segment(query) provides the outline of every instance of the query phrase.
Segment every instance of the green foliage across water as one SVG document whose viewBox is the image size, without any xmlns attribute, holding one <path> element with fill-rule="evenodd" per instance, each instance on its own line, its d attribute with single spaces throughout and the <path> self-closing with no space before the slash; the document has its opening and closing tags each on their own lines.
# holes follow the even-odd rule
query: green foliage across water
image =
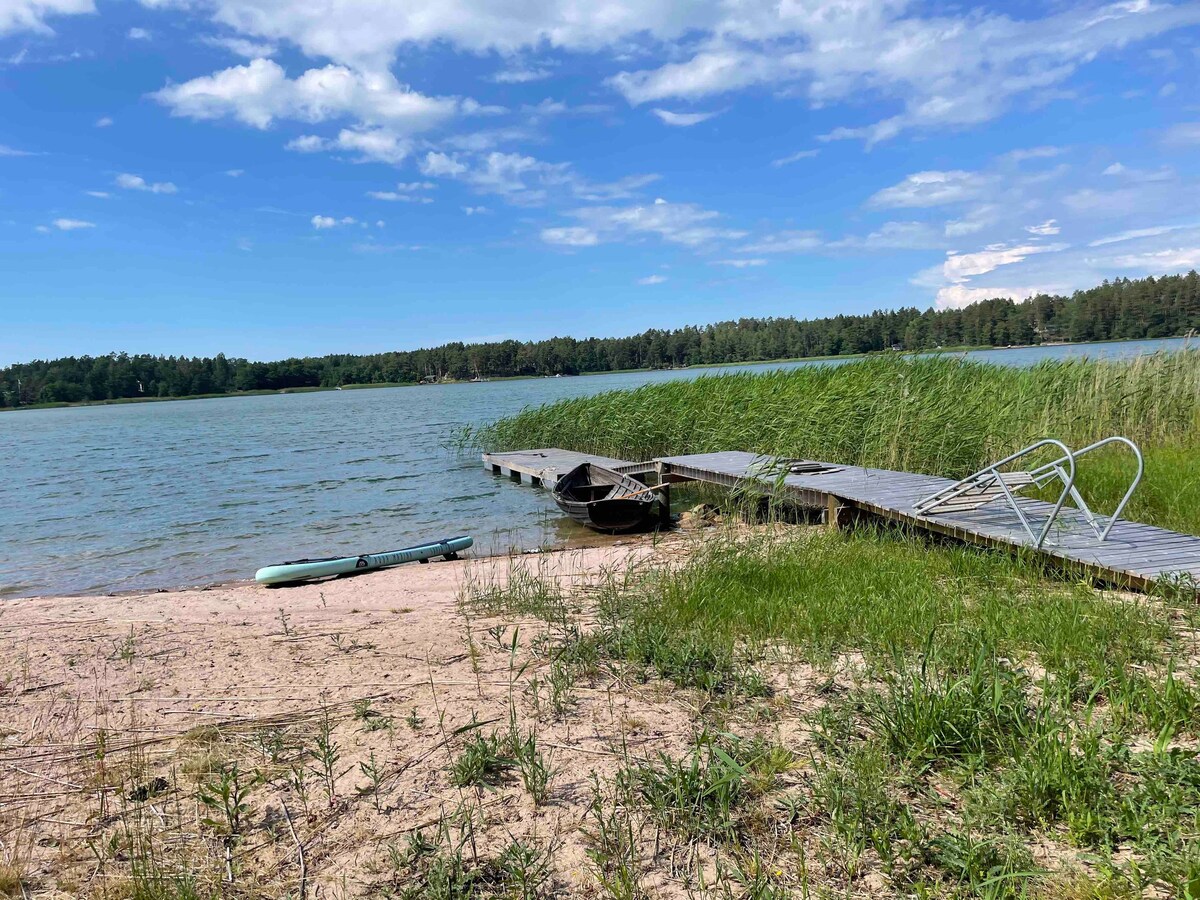
<svg viewBox="0 0 1200 900">
<path fill-rule="evenodd" d="M 536 342 L 451 343 L 432 348 L 366 355 L 341 354 L 268 362 L 224 357 L 196 358 L 117 354 L 29 362 L 0 369 L 0 407 L 39 403 L 96 402 L 127 398 L 179 397 L 236 392 L 391 383 L 413 383 L 423 379 L 555 375 L 861 354 L 900 347 L 911 350 L 964 346 L 976 347 L 1180 336 L 1200 329 L 1200 274 L 1134 280 L 1121 279 L 1069 296 L 1038 295 L 1023 302 L 997 298 L 947 310 L 905 308 L 809 320 L 791 318 L 746 319 L 669 330 L 655 329 L 627 337 L 587 338 L 556 337 Z"/>
<path fill-rule="evenodd" d="M 1200 532 L 1200 350 L 1118 362 L 1079 360 L 1045 362 L 1021 370 L 953 358 L 874 358 L 850 364 L 757 374 L 731 374 L 676 381 L 562 401 L 500 420 L 473 436 L 480 445 L 496 450 L 552 446 L 639 460 L 656 456 L 738 449 L 833 462 L 960 477 L 1043 437 L 1053 436 L 1076 448 L 1114 433 L 1138 441 L 1146 456 L 1146 478 L 1126 513 L 1129 517 L 1178 530 Z M 1114 507 L 1133 473 L 1129 456 L 1115 452 L 1086 457 L 1079 476 L 1081 487 L 1102 512 Z"/>
</svg>

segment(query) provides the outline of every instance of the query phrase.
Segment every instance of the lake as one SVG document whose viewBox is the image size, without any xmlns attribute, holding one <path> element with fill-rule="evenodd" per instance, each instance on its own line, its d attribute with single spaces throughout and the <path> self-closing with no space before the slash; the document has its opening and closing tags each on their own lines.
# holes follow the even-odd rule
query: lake
<svg viewBox="0 0 1200 900">
<path fill-rule="evenodd" d="M 463 533 L 475 535 L 477 553 L 560 543 L 573 532 L 545 492 L 488 475 L 475 454 L 461 455 L 445 447 L 459 429 L 559 399 L 704 374 L 846 364 L 852 358 L 712 368 L 429 386 L 337 391 L 26 411 L 0 414 L 0 439 L 5 461 L 0 494 L 0 597 L 148 590 L 250 578 L 258 567 L 287 559 L 380 551 Z M 1185 339 L 1158 340 L 968 352 L 969 358 L 1020 367 L 1040 360 L 1082 356 L 1120 358 L 1184 348 Z"/>
</svg>

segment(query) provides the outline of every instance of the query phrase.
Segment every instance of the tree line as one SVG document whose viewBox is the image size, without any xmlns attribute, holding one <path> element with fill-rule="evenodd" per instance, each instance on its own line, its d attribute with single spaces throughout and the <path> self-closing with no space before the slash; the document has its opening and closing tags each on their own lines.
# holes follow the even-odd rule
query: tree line
<svg viewBox="0 0 1200 900">
<path fill-rule="evenodd" d="M 431 348 L 364 355 L 338 354 L 261 363 L 219 354 L 214 358 L 113 354 L 97 357 L 83 356 L 16 364 L 0 370 L 0 406 L 197 395 L 377 383 L 401 383 L 510 376 L 537 376 L 855 354 L 897 349 L 924 350 L 957 346 L 1005 346 L 1067 341 L 1156 338 L 1184 335 L 1200 329 L 1200 278 L 1194 270 L 1185 275 L 1116 280 L 1066 296 L 1042 294 L 1019 302 L 1006 298 L 989 299 L 958 309 L 909 308 L 805 320 L 793 318 L 749 318 L 670 330 L 652 329 L 630 337 L 580 339 L 559 337 L 533 342 L 451 343 Z"/>
</svg>

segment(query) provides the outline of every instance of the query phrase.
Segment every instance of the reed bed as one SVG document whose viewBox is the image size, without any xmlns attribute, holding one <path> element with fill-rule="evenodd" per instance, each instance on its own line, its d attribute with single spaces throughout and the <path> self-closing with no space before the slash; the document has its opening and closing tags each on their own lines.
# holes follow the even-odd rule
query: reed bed
<svg viewBox="0 0 1200 900">
<path fill-rule="evenodd" d="M 523 411 L 470 435 L 477 444 L 495 450 L 553 446 L 632 459 L 733 449 L 959 477 L 1047 435 L 1077 447 L 1115 433 L 1137 441 L 1147 457 L 1146 481 L 1127 514 L 1144 522 L 1199 533 L 1200 529 L 1200 351 L 1192 350 L 1120 361 L 1073 360 L 1044 362 L 1028 368 L 1003 367 L 951 357 L 919 358 L 881 357 L 839 366 L 816 366 L 758 374 L 735 373 L 669 382 L 563 401 Z M 1080 481 L 1103 510 L 1116 504 L 1132 471 L 1128 458 L 1117 452 L 1090 458 Z"/>
</svg>

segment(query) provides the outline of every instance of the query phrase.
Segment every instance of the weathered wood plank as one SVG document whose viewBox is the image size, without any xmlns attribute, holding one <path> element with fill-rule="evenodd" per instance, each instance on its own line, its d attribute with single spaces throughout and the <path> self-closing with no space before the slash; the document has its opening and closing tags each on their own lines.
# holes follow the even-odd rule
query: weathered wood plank
<svg viewBox="0 0 1200 900">
<path fill-rule="evenodd" d="M 965 497 L 924 515 L 913 508 L 921 499 L 954 486 L 954 480 L 921 474 L 845 466 L 841 471 L 801 475 L 789 474 L 781 480 L 791 494 L 806 498 L 815 506 L 850 504 L 898 522 L 976 543 L 1014 548 L 1031 548 L 1031 540 L 1012 509 L 1002 501 L 975 506 Z M 1117 522 L 1106 542 L 1098 541 L 1081 513 L 1069 507 L 1062 510 L 1041 551 L 1046 556 L 1083 566 L 1101 578 L 1147 588 L 1163 572 L 1200 572 L 1200 537 L 1180 534 L 1138 523 Z M 778 480 L 769 474 L 778 464 L 769 458 L 747 452 L 733 451 L 660 458 L 663 472 L 676 472 L 693 479 L 737 487 L 753 481 L 762 490 L 772 490 Z M 1036 533 L 1043 526 L 1054 504 L 1022 496 L 1018 502 Z"/>
</svg>

